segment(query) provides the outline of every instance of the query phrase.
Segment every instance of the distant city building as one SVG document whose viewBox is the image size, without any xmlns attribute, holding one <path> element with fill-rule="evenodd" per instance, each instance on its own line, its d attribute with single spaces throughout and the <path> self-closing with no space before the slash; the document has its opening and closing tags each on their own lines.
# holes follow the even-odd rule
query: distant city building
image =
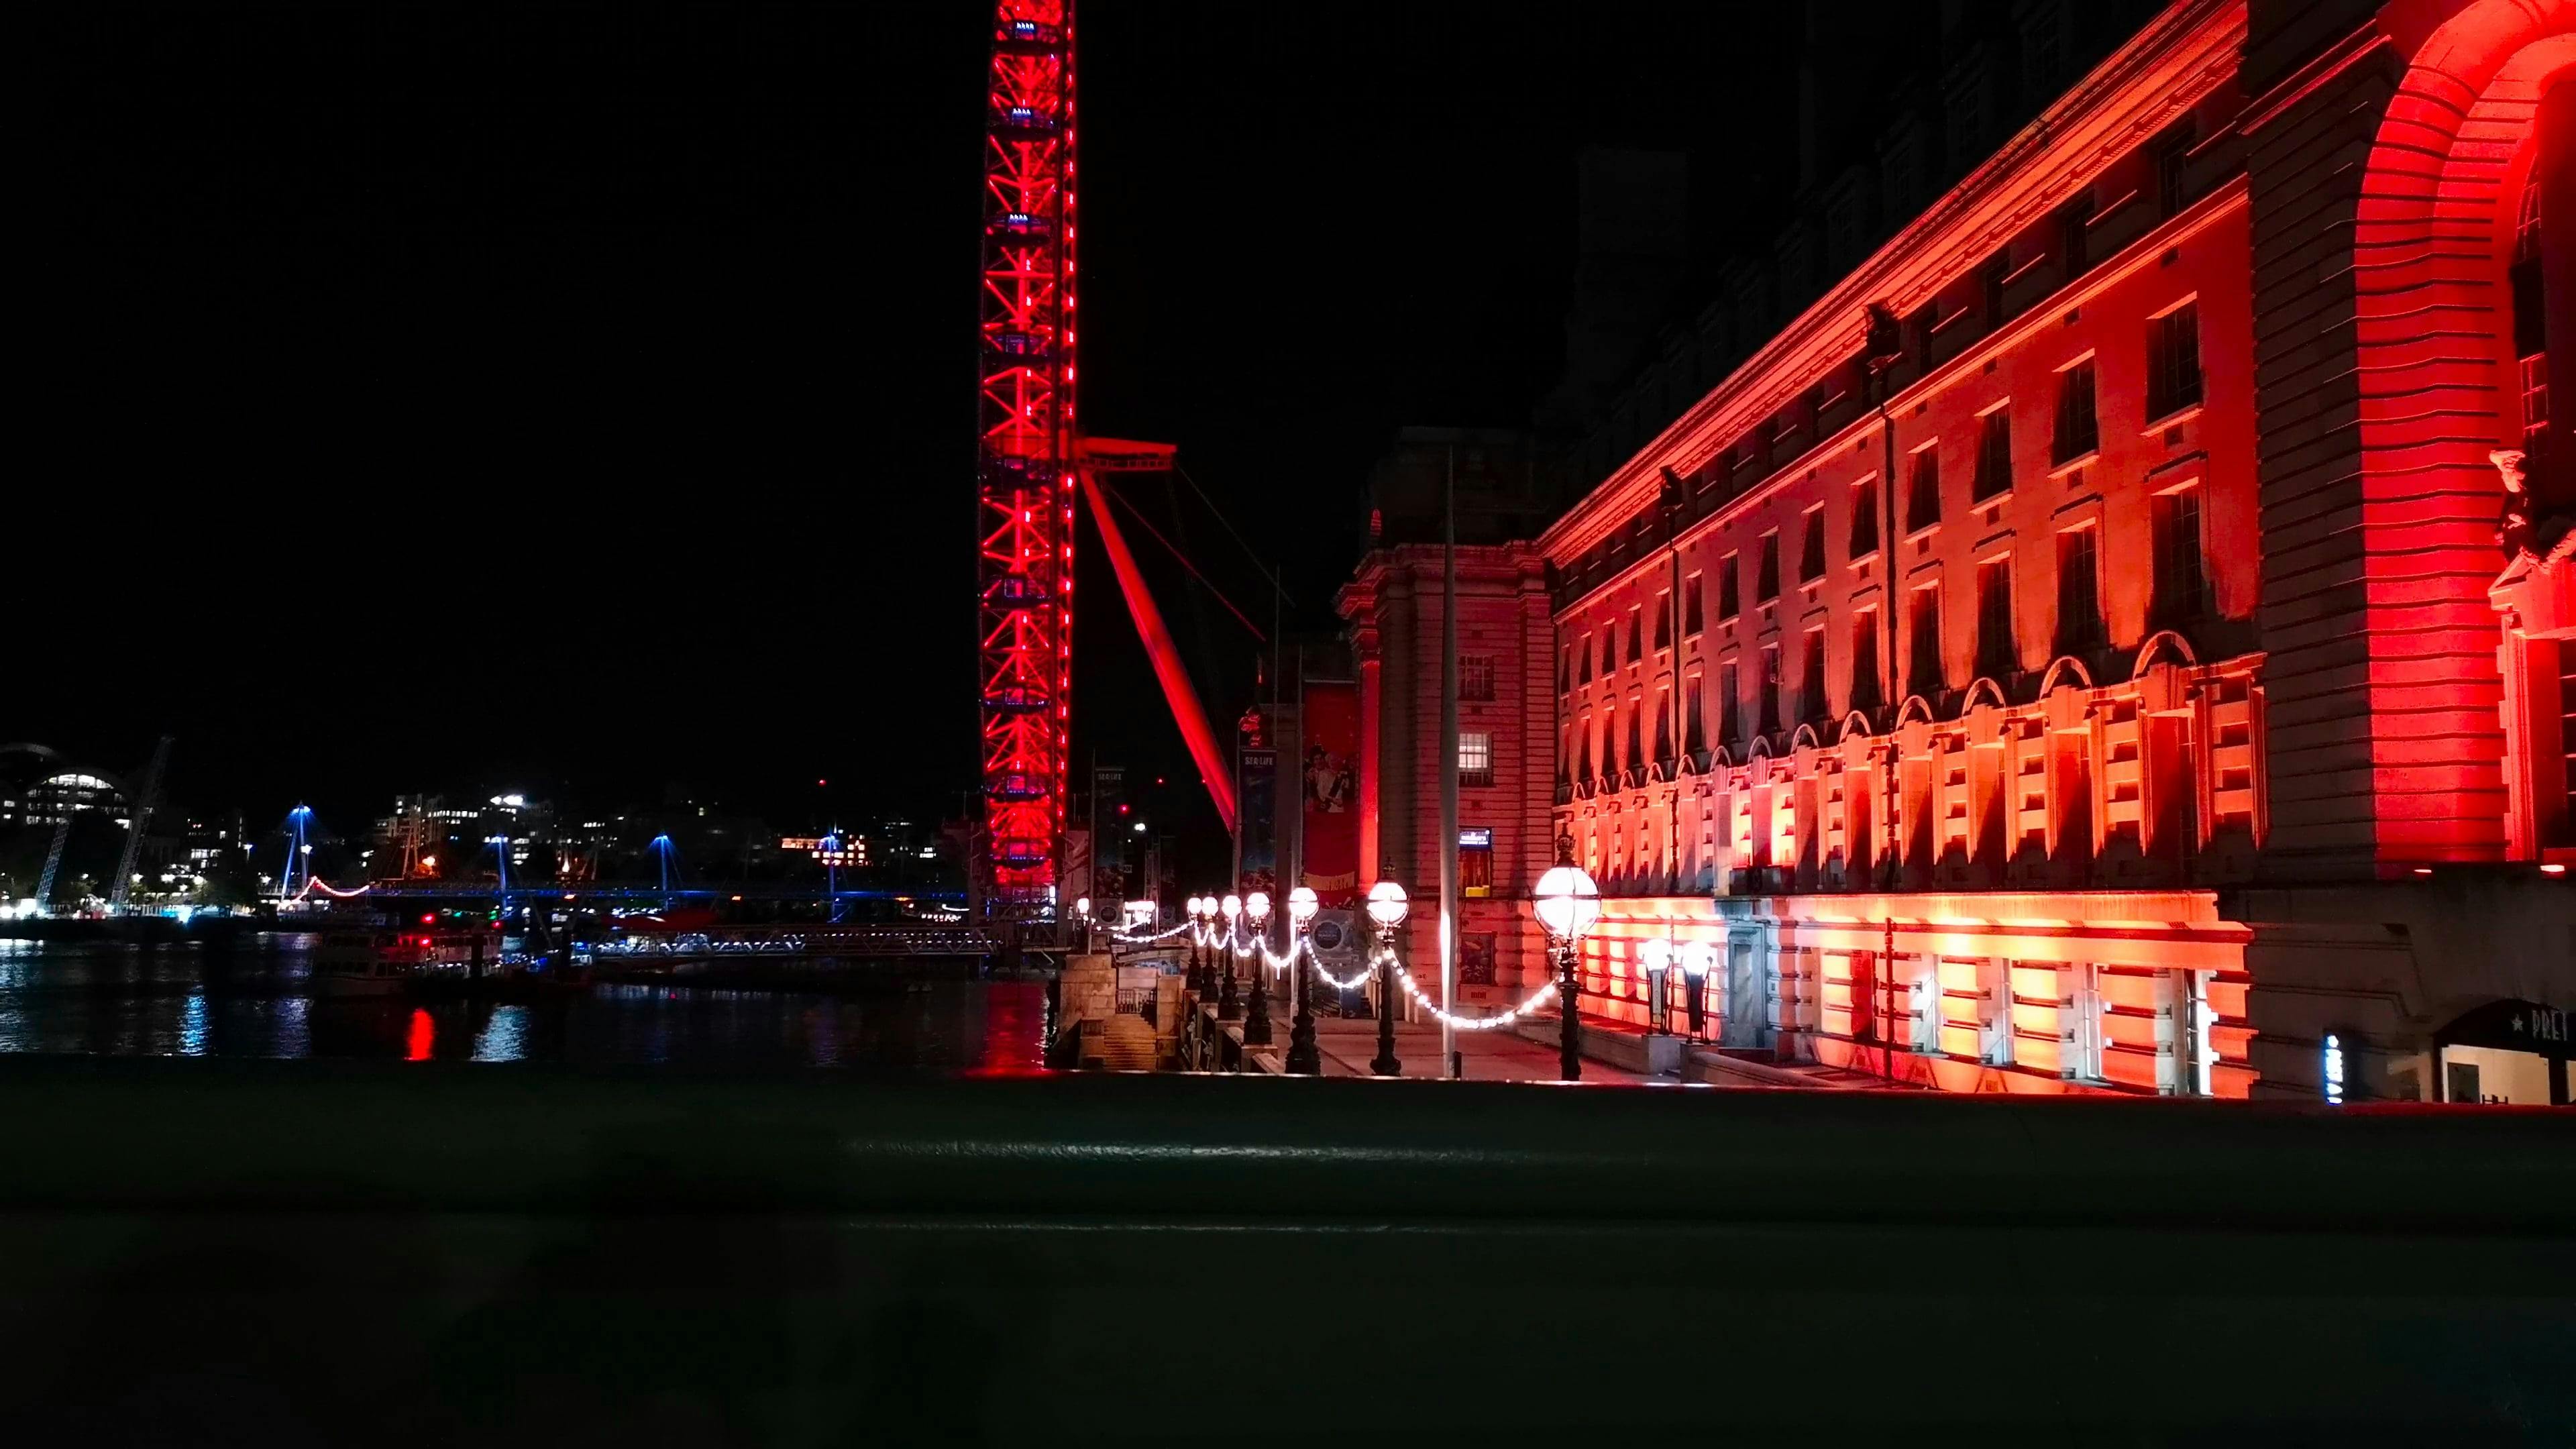
<svg viewBox="0 0 2576 1449">
<path fill-rule="evenodd" d="M 52 827 L 71 814 L 92 810 L 123 825 L 130 820 L 131 806 L 126 785 L 119 779 L 91 768 L 75 767 L 51 747 L 22 742 L 0 745 L 0 826 Z"/>
</svg>

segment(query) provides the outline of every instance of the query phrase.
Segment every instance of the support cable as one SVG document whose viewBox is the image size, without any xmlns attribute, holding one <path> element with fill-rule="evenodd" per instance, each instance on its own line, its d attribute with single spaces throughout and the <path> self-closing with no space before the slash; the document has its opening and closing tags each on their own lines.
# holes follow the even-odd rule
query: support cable
<svg viewBox="0 0 2576 1449">
<path fill-rule="evenodd" d="M 1168 553 L 1223 606 L 1259 640 L 1267 642 L 1267 635 L 1211 581 L 1189 559 L 1185 554 L 1150 523 L 1133 503 L 1118 492 L 1104 487 L 1102 491 L 1109 500 L 1125 511 L 1128 516 Z"/>
</svg>

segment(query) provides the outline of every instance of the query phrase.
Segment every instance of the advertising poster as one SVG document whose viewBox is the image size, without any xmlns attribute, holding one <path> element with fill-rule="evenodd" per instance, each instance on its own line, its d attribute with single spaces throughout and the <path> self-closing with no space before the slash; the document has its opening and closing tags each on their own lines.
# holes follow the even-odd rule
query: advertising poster
<svg viewBox="0 0 2576 1449">
<path fill-rule="evenodd" d="M 1300 767 L 1304 884 L 1316 891 L 1324 906 L 1354 904 L 1360 885 L 1358 853 L 1357 775 L 1360 728 L 1358 691 L 1352 682 L 1308 682 L 1304 695 L 1304 752 Z"/>
</svg>

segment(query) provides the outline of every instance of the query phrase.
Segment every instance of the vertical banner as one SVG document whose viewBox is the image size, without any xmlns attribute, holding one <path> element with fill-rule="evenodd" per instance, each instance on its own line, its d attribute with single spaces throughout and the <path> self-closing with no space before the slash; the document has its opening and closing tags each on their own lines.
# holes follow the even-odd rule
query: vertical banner
<svg viewBox="0 0 2576 1449">
<path fill-rule="evenodd" d="M 1141 896 L 1141 843 L 1132 832 L 1132 815 L 1126 792 L 1123 767 L 1095 766 L 1092 773 L 1092 816 L 1096 828 L 1092 845 L 1092 894 L 1096 902 L 1120 903 Z"/>
<path fill-rule="evenodd" d="M 1085 826 L 1066 830 L 1064 867 L 1059 887 L 1058 918 L 1073 920 L 1075 901 L 1093 895 L 1093 843 L 1091 830 Z M 1094 900 L 1095 911 L 1100 908 L 1099 900 Z"/>
<path fill-rule="evenodd" d="M 1300 770 L 1302 802 L 1303 884 L 1315 890 L 1324 906 L 1347 905 L 1355 901 L 1360 887 L 1359 819 L 1356 807 L 1360 716 L 1357 687 L 1349 682 L 1310 681 L 1305 685 L 1302 730 L 1304 752 Z"/>
<path fill-rule="evenodd" d="M 1245 893 L 1257 890 L 1276 896 L 1278 892 L 1277 825 L 1277 750 L 1247 746 L 1238 751 L 1239 838 L 1238 889 Z"/>
</svg>

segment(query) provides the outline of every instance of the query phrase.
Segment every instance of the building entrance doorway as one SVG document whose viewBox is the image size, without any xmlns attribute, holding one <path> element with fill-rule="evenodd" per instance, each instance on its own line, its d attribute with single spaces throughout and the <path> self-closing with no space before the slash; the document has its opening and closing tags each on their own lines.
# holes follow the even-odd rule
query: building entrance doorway
<svg viewBox="0 0 2576 1449">
<path fill-rule="evenodd" d="M 2461 1103 L 2566 1106 L 2571 1101 L 2571 1046 L 2570 1012 L 2562 1008 L 2525 1000 L 2503 1000 L 2473 1009 L 2434 1034 L 2438 1101 Z"/>
</svg>

